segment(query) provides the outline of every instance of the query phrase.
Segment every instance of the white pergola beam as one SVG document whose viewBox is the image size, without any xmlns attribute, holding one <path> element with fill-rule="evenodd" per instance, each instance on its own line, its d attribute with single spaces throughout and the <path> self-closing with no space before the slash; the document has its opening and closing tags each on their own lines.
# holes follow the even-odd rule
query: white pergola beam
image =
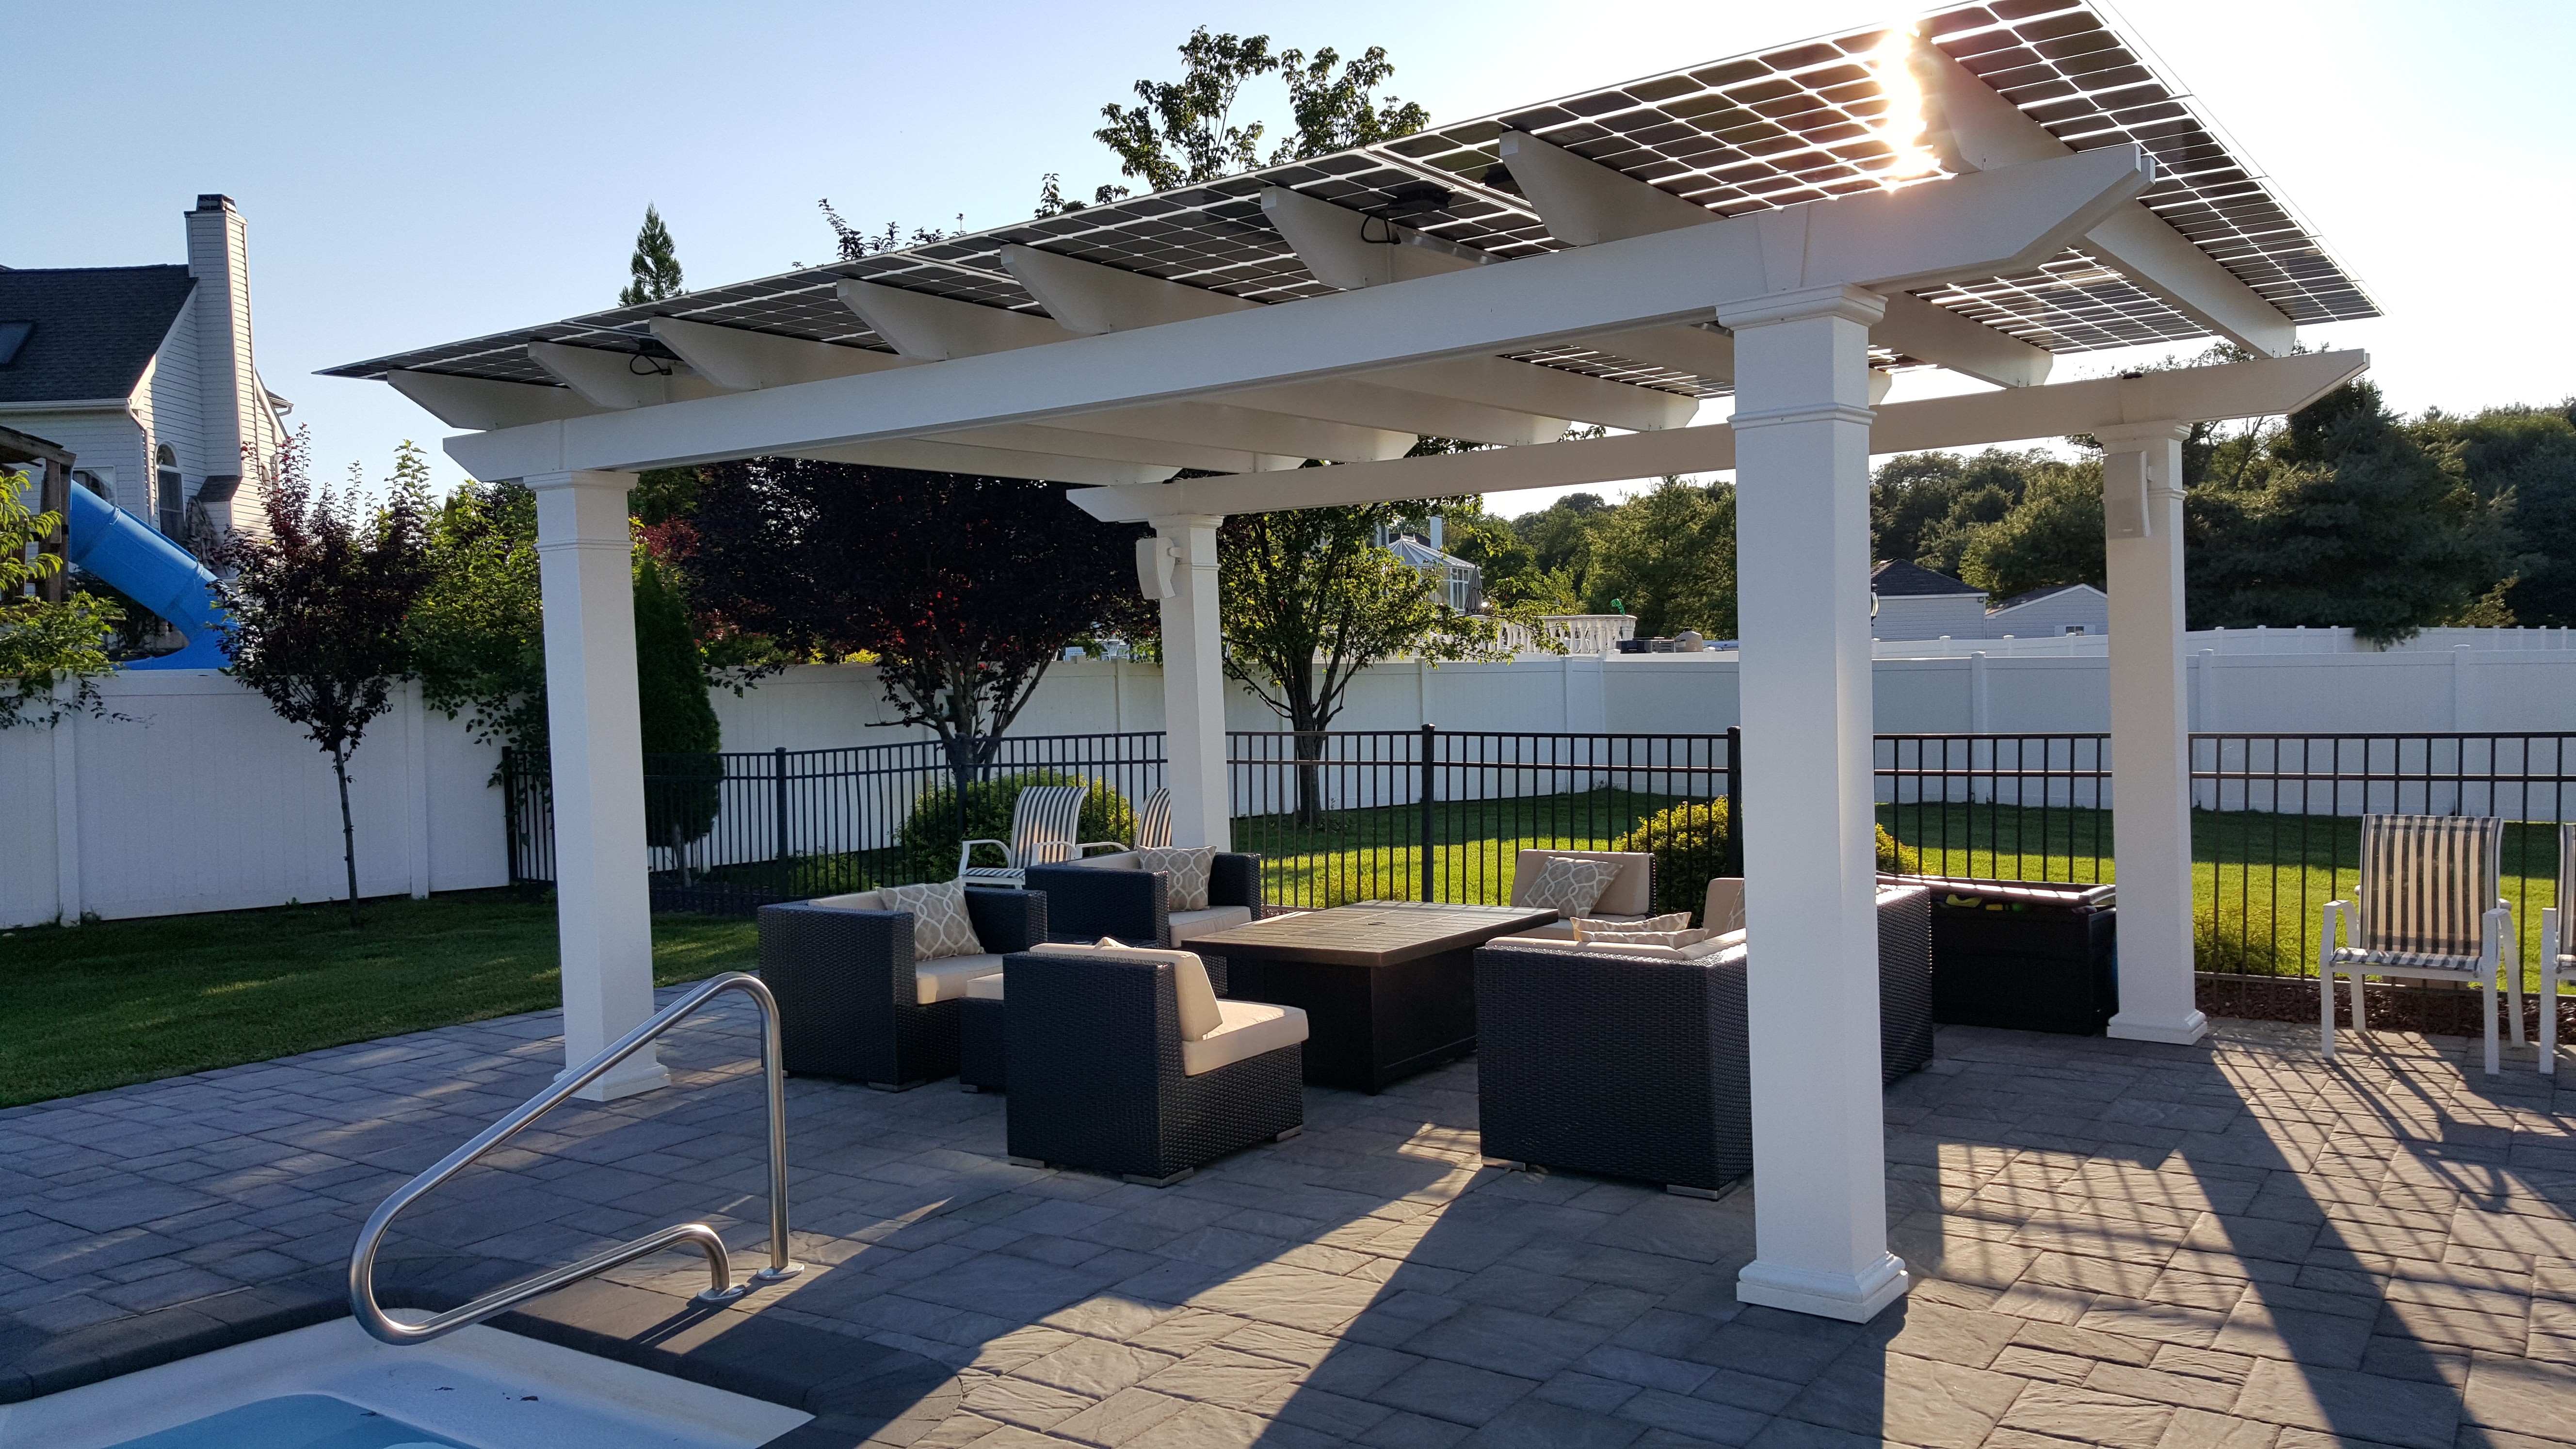
<svg viewBox="0 0 2576 1449">
<path fill-rule="evenodd" d="M 1725 471 L 1736 467 L 1734 429 L 1720 424 L 1669 431 L 1304 470 L 1293 474 L 1187 480 L 1151 487 L 1073 492 L 1072 500 L 1105 521 L 1139 521 L 1169 513 L 1241 514 Z M 2368 368 L 2368 355 L 2359 351 L 2336 351 L 1886 405 L 1876 408 L 1870 444 L 1876 456 L 2096 432 L 2147 419 L 2220 420 L 2291 413 Z"/>
<path fill-rule="evenodd" d="M 1382 385 L 1353 376 L 1244 388 L 1217 395 L 1225 401 L 1260 410 L 1305 416 L 1416 435 L 1452 438 L 1490 445 L 1507 446 L 1548 442 L 1563 437 L 1570 425 L 1568 418 L 1536 416 L 1518 411 Z"/>
<path fill-rule="evenodd" d="M 1276 466 L 1299 466 L 1308 457 L 1340 462 L 1375 461 L 1402 457 L 1417 443 L 1416 433 L 1366 427 L 1209 401 L 1195 401 L 1110 409 L 1048 417 L 1045 425 L 1060 429 L 1242 450 L 1261 456 L 1289 460 Z"/>
<path fill-rule="evenodd" d="M 1814 285 L 1925 286 L 2020 269 L 2048 256 L 2151 183 L 2154 163 L 2139 148 L 2121 145 L 2021 167 L 1830 200 L 1352 293 L 1328 295 L 1226 315 L 905 369 L 542 423 L 447 441 L 449 454 L 478 477 L 510 477 L 582 466 L 661 466 L 802 450 L 1185 399 L 1407 363 L 1518 351 L 1635 327 L 1713 317 L 1719 305 Z"/>
<path fill-rule="evenodd" d="M 1670 325 L 1636 329 L 1584 339 L 1585 344 L 1615 355 L 1689 374 L 1718 385 L 1731 384 L 1735 375 L 1733 339 L 1724 333 L 1700 327 Z"/>
<path fill-rule="evenodd" d="M 858 347 L 838 345 L 668 317 L 656 317 L 647 322 L 652 333 L 706 379 L 729 390 L 752 390 L 817 381 L 917 365 L 912 359 Z"/>
<path fill-rule="evenodd" d="M 630 410 L 719 395 L 722 390 L 680 364 L 628 352 L 578 347 L 534 340 L 525 345 L 531 359 L 589 403 L 607 410 Z"/>
<path fill-rule="evenodd" d="M 1305 459 L 1120 434 L 1086 432 L 1040 424 L 1007 424 L 930 436 L 927 440 L 1065 457 L 1120 461 L 1229 474 L 1255 473 L 1302 466 Z"/>
<path fill-rule="evenodd" d="M 1052 481 L 1108 487 L 1150 485 L 1172 477 L 1179 469 L 1131 462 L 1043 454 L 930 438 L 906 438 L 835 447 L 798 449 L 786 455 L 825 461 L 975 475 Z"/>
<path fill-rule="evenodd" d="M 1873 343 L 2009 389 L 2045 384 L 2055 360 L 2052 353 L 1903 291 L 1886 293 L 1887 305 L 1881 321 L 1870 329 Z"/>
<path fill-rule="evenodd" d="M 2296 340 L 2294 323 L 2141 203 L 2132 202 L 2112 210 L 2077 243 L 2194 320 L 2243 347 L 2272 357 L 2287 354 Z M 1912 49 L 1912 71 L 1923 90 L 1933 144 L 1954 167 L 1981 171 L 2025 165 L 2077 153 L 1937 47 L 1919 40 Z"/>
<path fill-rule="evenodd" d="M 1504 132 L 1499 149 L 1513 174 L 1558 238 L 1579 247 L 1720 221 L 1718 214 L 1526 133 Z M 2053 358 L 2048 352 L 1901 291 L 1893 291 L 1882 319 L 1870 329 L 1875 344 L 1999 385 L 2017 387 L 2046 381 Z"/>
<path fill-rule="evenodd" d="M 1367 375 L 1366 381 L 1409 392 L 1531 415 L 1546 423 L 1567 418 L 1637 431 L 1685 425 L 1696 408 L 1696 400 L 1502 358 L 1486 357 L 1393 368 Z M 1260 309 L 1264 304 L 1011 243 L 1000 250 L 1003 264 L 1060 324 L 1074 332 L 1096 335 Z M 1519 436 L 1530 431 L 1529 425 L 1496 415 L 1478 426 Z M 1422 427 L 1414 431 L 1439 433 L 1438 428 Z"/>
<path fill-rule="evenodd" d="M 1526 133 L 1506 130 L 1498 140 L 1500 156 L 1523 195 L 1534 205 L 1556 239 L 1578 248 L 1717 220 L 1709 210 Z"/>
<path fill-rule="evenodd" d="M 387 372 L 385 380 L 400 394 L 450 426 L 486 431 L 596 414 L 605 411 L 566 387 L 397 369 Z"/>
</svg>

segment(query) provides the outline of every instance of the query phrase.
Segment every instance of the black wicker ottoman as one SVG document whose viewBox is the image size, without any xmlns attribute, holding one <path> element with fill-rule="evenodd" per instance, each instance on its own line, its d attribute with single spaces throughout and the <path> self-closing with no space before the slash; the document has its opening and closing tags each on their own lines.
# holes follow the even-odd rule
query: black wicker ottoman
<svg viewBox="0 0 2576 1449">
<path fill-rule="evenodd" d="M 1928 892 L 1934 1018 L 1940 1022 L 2081 1035 L 2100 1035 L 2118 1010 L 2115 886 L 1920 877 Z"/>
<path fill-rule="evenodd" d="M 1006 1020 L 1003 996 L 1005 977 L 999 973 L 970 983 L 965 997 L 959 1003 L 960 1044 L 958 1077 L 963 1090 L 971 1092 L 998 1092 L 1006 1089 Z"/>
<path fill-rule="evenodd" d="M 1191 1075 L 1173 953 L 1052 946 L 1005 958 L 1010 1008 L 1004 1019 L 1008 1154 L 1014 1161 L 1111 1173 L 1148 1185 L 1168 1186 L 1208 1162 L 1261 1142 L 1284 1139 L 1303 1129 L 1302 1049 L 1295 1042 Z M 1229 1022 L 1278 1010 L 1255 1003 L 1221 1003 Z"/>
</svg>

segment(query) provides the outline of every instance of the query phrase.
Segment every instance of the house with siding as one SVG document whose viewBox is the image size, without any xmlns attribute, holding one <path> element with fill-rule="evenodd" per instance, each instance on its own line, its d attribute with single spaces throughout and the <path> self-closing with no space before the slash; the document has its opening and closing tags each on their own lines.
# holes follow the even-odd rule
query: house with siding
<svg viewBox="0 0 2576 1449">
<path fill-rule="evenodd" d="M 2102 590 L 2086 583 L 2040 588 L 2009 598 L 1987 613 L 1987 637 L 2013 636 L 2022 638 L 2076 634 L 2104 635 L 2108 632 L 2108 597 Z"/>
<path fill-rule="evenodd" d="M 1891 560 L 1878 562 L 1871 573 L 1872 638 L 1892 640 L 1928 640 L 1943 637 L 1966 638 L 1987 637 L 1986 596 L 1982 589 L 1910 562 Z"/>
<path fill-rule="evenodd" d="M 290 406 L 263 386 L 254 361 L 245 222 L 230 197 L 206 193 L 185 216 L 185 264 L 89 268 L 0 268 L 0 424 L 57 443 L 75 455 L 73 479 L 185 545 L 207 531 L 262 528 L 259 477 L 285 433 L 280 419 Z"/>
</svg>

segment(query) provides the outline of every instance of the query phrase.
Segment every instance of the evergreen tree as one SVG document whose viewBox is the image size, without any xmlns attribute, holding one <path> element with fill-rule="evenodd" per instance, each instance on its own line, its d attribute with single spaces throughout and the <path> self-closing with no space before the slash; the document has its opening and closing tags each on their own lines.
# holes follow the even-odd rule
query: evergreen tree
<svg viewBox="0 0 2576 1449">
<path fill-rule="evenodd" d="M 710 701 L 705 662 L 684 601 L 647 550 L 635 572 L 634 607 L 642 752 L 648 757 L 647 826 L 649 843 L 675 850 L 705 835 L 713 824 L 719 804 L 721 730 Z"/>
<path fill-rule="evenodd" d="M 628 307 L 679 295 L 683 289 L 683 275 L 672 238 L 654 205 L 648 204 L 630 262 L 631 282 L 620 292 L 619 303 Z"/>
</svg>

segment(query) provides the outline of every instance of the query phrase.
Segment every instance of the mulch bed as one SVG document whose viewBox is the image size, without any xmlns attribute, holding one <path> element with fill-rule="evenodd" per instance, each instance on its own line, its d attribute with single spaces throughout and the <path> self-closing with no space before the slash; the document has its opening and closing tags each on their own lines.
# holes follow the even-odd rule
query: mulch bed
<svg viewBox="0 0 2576 1449">
<path fill-rule="evenodd" d="M 2438 983 L 2370 983 L 2365 984 L 2366 1010 L 2371 1030 L 2479 1037 L 2484 1032 L 2478 1014 L 2479 993 L 2473 989 Z M 2239 1019 L 2312 1023 L 2319 1021 L 2319 986 L 2314 978 L 2201 974 L 2197 979 L 2197 1005 L 2206 1015 Z M 2576 997 L 2563 997 L 2559 1004 L 2558 1041 L 2576 1041 Z M 2337 1025 L 2350 1028 L 2350 986 L 2339 980 L 2336 993 Z M 2526 992 L 2524 1006 L 2526 1035 L 2536 1040 L 2540 1006 L 2536 996 Z M 2499 1021 L 2499 1033 L 2509 1035 L 2509 1023 Z"/>
</svg>

